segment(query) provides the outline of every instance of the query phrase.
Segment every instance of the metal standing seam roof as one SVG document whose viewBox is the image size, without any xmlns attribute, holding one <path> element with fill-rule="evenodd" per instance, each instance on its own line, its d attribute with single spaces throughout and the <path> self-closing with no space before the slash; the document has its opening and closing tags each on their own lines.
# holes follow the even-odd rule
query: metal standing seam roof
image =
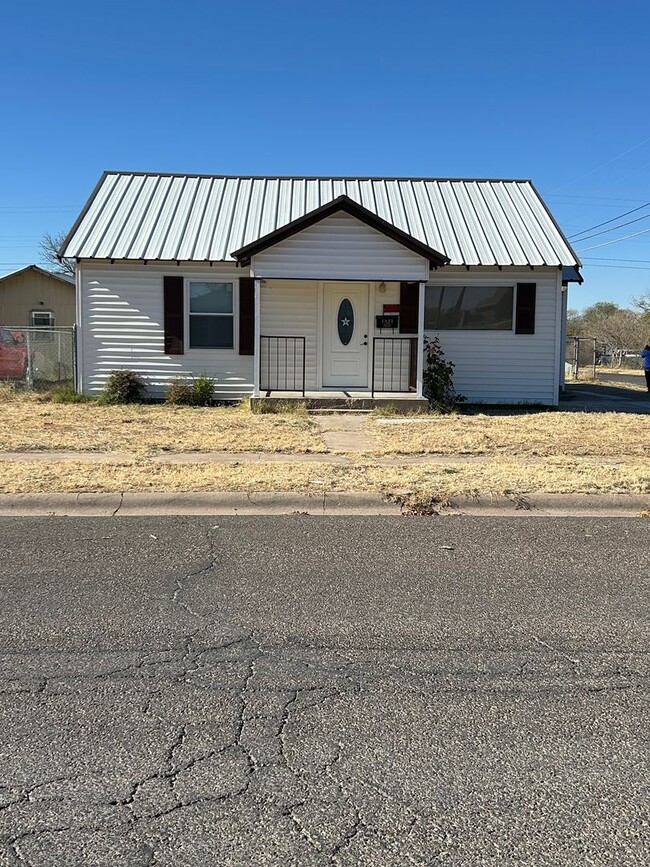
<svg viewBox="0 0 650 867">
<path fill-rule="evenodd" d="M 347 196 L 392 225 L 449 258 L 451 265 L 479 266 L 580 266 L 580 261 L 530 180 L 490 180 L 411 178 L 237 177 L 116 172 L 105 172 L 61 248 L 60 256 L 84 259 L 187 261 L 233 261 L 232 253 L 341 196 Z"/>
</svg>

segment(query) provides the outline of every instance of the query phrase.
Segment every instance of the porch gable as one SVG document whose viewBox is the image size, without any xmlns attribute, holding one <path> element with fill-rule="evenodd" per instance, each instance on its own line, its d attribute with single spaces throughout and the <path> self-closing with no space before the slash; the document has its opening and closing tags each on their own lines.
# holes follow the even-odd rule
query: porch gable
<svg viewBox="0 0 650 867">
<path fill-rule="evenodd" d="M 429 261 L 427 257 L 416 252 L 348 213 L 340 211 L 253 255 L 251 259 L 251 274 L 257 278 L 278 278 L 303 279 L 427 281 L 429 274 Z"/>
</svg>

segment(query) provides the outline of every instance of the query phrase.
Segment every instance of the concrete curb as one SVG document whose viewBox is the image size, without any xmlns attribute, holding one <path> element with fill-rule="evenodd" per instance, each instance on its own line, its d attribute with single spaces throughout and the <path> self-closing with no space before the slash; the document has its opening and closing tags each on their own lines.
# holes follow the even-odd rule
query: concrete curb
<svg viewBox="0 0 650 867">
<path fill-rule="evenodd" d="M 390 500 L 378 493 L 350 492 L 299 493 L 285 492 L 261 492 L 248 494 L 239 492 L 171 493 L 128 493 L 102 493 L 10 494 L 0 495 L 0 516 L 115 517 L 195 515 L 279 515 L 306 514 L 314 516 L 370 515 L 399 516 L 404 514 L 452 516 L 461 515 L 519 517 L 637 517 L 650 508 L 650 495 L 618 495 L 542 494 L 526 496 L 473 497 L 454 497 L 443 507 L 419 507 L 417 501 L 410 505 L 409 498 Z"/>
<path fill-rule="evenodd" d="M 248 493 L 234 492 L 178 493 L 135 493 L 96 493 L 10 494 L 0 495 L 0 516 L 132 517 L 136 516 L 191 515 L 283 515 L 296 514 L 323 515 L 401 515 L 400 504 L 386 501 L 380 493 L 312 493 L 266 492 Z"/>
</svg>

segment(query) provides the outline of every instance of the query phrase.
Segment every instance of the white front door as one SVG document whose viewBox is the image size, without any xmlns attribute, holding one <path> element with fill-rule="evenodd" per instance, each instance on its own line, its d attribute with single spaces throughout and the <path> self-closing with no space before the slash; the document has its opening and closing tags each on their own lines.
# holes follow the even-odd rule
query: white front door
<svg viewBox="0 0 650 867">
<path fill-rule="evenodd" d="M 368 283 L 352 283 L 332 282 L 324 284 L 322 383 L 324 387 L 355 388 L 364 388 L 368 387 L 369 299 L 369 291 L 370 287 Z"/>
</svg>

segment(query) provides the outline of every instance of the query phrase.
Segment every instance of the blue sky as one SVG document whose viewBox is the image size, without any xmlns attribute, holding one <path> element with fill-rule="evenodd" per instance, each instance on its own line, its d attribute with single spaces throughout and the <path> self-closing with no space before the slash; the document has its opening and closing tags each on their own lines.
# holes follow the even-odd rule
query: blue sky
<svg viewBox="0 0 650 867">
<path fill-rule="evenodd" d="M 39 259 L 38 240 L 44 232 L 67 230 L 104 169 L 257 174 L 341 174 L 532 178 L 568 236 L 650 202 L 650 51 L 650 10 L 646 2 L 600 3 L 551 0 L 530 4 L 515 0 L 436 2 L 405 0 L 384 5 L 364 0 L 270 3 L 266 0 L 231 2 L 148 0 L 43 3 L 4 4 L 0 16 L 3 50 L 0 56 L 0 90 L 4 131 L 0 139 L 0 273 Z M 650 288 L 650 231 L 623 241 L 585 251 L 584 287 L 570 289 L 570 305 L 577 308 L 604 298 L 623 303 Z M 637 222 L 576 244 L 578 251 L 650 228 L 650 205 L 602 229 L 641 217 Z"/>
</svg>

